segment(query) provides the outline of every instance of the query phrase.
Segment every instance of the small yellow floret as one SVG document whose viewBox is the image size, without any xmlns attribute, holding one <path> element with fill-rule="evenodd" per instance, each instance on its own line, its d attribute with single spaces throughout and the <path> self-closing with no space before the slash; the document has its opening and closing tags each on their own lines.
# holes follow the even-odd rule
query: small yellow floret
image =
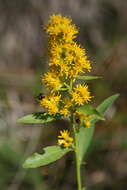
<svg viewBox="0 0 127 190">
<path fill-rule="evenodd" d="M 57 137 L 60 138 L 65 138 L 63 139 L 68 140 L 68 138 L 70 134 L 68 131 L 69 130 L 62 130 L 64 131 L 60 131 L 60 136 Z"/>
<path fill-rule="evenodd" d="M 60 136 L 58 136 L 58 144 L 64 146 L 64 147 L 68 147 L 72 146 L 73 140 L 73 139 L 74 138 L 70 137 L 70 132 L 69 134 L 68 130 L 62 130 L 64 131 L 60 131 Z"/>
<path fill-rule="evenodd" d="M 65 116 L 68 115 L 69 111 L 67 108 L 64 108 L 60 110 L 60 113 Z"/>
<path fill-rule="evenodd" d="M 85 126 L 85 127 L 89 128 L 91 124 L 90 121 L 86 121 L 84 122 Z"/>
<path fill-rule="evenodd" d="M 91 100 L 90 92 L 88 90 L 88 86 L 87 85 L 83 85 L 79 84 L 75 89 L 74 87 L 74 91 L 71 93 L 72 97 L 72 101 L 76 102 L 74 103 L 78 105 L 84 105 L 82 104 L 86 103 Z"/>
</svg>

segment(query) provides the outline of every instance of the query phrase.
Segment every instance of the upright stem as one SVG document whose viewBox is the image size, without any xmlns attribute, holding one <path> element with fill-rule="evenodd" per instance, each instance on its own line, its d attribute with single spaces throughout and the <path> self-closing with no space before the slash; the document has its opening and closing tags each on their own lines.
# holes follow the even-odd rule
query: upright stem
<svg viewBox="0 0 127 190">
<path fill-rule="evenodd" d="M 74 112 L 72 107 L 71 114 L 71 119 L 70 117 L 72 127 L 73 129 L 75 144 L 74 150 L 75 154 L 76 166 L 76 172 L 77 180 L 78 190 L 82 190 L 81 181 L 81 175 L 80 170 L 81 164 L 79 159 L 78 150 L 78 146 L 77 142 L 78 144 L 76 137 L 76 130 L 74 118 Z M 70 84 L 70 91 L 72 91 L 73 87 L 73 79 L 71 79 Z"/>
<path fill-rule="evenodd" d="M 76 168 L 77 178 L 78 190 L 81 190 L 82 189 L 81 182 L 81 175 L 80 168 L 80 164 L 77 153 L 75 150 L 76 163 Z"/>
<path fill-rule="evenodd" d="M 72 110 L 71 117 L 71 123 L 73 128 L 75 143 L 75 151 L 74 149 L 75 153 L 76 167 L 76 174 L 77 180 L 78 190 L 82 190 L 81 181 L 81 176 L 80 167 L 81 165 L 78 154 L 77 147 L 76 132 L 76 130 L 74 120 L 73 112 Z"/>
</svg>

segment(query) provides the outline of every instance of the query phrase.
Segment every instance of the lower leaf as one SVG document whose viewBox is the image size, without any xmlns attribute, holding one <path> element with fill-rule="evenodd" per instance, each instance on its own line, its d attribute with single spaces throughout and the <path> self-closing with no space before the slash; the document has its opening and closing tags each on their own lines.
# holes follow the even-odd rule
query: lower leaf
<svg viewBox="0 0 127 190">
<path fill-rule="evenodd" d="M 44 149 L 44 154 L 42 154 L 34 153 L 33 155 L 26 159 L 26 160 L 23 165 L 24 168 L 36 168 L 38 167 L 47 165 L 59 159 L 63 156 L 68 152 L 72 150 L 69 148 L 62 148 L 58 146 L 49 146 L 45 148 Z"/>
</svg>

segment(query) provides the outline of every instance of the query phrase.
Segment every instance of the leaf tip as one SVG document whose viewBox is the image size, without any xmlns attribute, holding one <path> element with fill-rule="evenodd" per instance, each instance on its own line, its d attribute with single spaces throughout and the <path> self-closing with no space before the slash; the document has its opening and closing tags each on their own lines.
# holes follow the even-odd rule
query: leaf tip
<svg viewBox="0 0 127 190">
<path fill-rule="evenodd" d="M 113 95 L 116 96 L 117 99 L 120 95 L 118 92 L 117 94 Z"/>
<path fill-rule="evenodd" d="M 24 163 L 22 165 L 23 168 L 26 169 L 29 167 L 27 165 L 25 160 Z"/>
<path fill-rule="evenodd" d="M 16 123 L 22 123 L 21 119 L 20 118 L 16 120 Z"/>
</svg>

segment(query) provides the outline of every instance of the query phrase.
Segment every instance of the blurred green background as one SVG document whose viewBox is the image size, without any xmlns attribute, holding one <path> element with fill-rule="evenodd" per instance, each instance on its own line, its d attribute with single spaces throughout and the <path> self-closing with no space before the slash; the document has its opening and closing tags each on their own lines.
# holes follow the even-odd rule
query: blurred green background
<svg viewBox="0 0 127 190">
<path fill-rule="evenodd" d="M 65 16 L 70 16 L 73 20 L 80 30 L 77 41 L 85 47 L 93 64 L 92 74 L 98 75 L 104 78 L 89 83 L 92 93 L 95 97 L 93 103 L 97 105 L 101 101 L 107 97 L 115 93 L 120 93 L 120 97 L 108 111 L 106 115 L 107 122 L 101 122 L 97 123 L 94 137 L 87 154 L 87 164 L 82 166 L 83 180 L 89 190 L 125 190 L 127 187 L 127 128 L 127 62 L 127 0 L 62 0 L 64 1 L 56 0 L 0 0 L 0 189 L 7 190 L 76 190 L 76 184 L 74 162 L 70 154 L 51 165 L 37 169 L 31 169 L 27 170 L 22 168 L 22 163 L 26 157 L 36 151 L 40 152 L 44 146 L 55 144 L 59 130 L 67 127 L 66 121 L 59 121 L 43 126 L 16 124 L 16 120 L 26 114 L 41 110 L 35 98 L 38 93 L 44 89 L 41 83 L 41 75 L 47 70 L 48 66 L 46 56 L 47 39 L 43 29 L 44 24 L 48 23 L 49 15 L 56 13 L 60 13 Z"/>
</svg>

